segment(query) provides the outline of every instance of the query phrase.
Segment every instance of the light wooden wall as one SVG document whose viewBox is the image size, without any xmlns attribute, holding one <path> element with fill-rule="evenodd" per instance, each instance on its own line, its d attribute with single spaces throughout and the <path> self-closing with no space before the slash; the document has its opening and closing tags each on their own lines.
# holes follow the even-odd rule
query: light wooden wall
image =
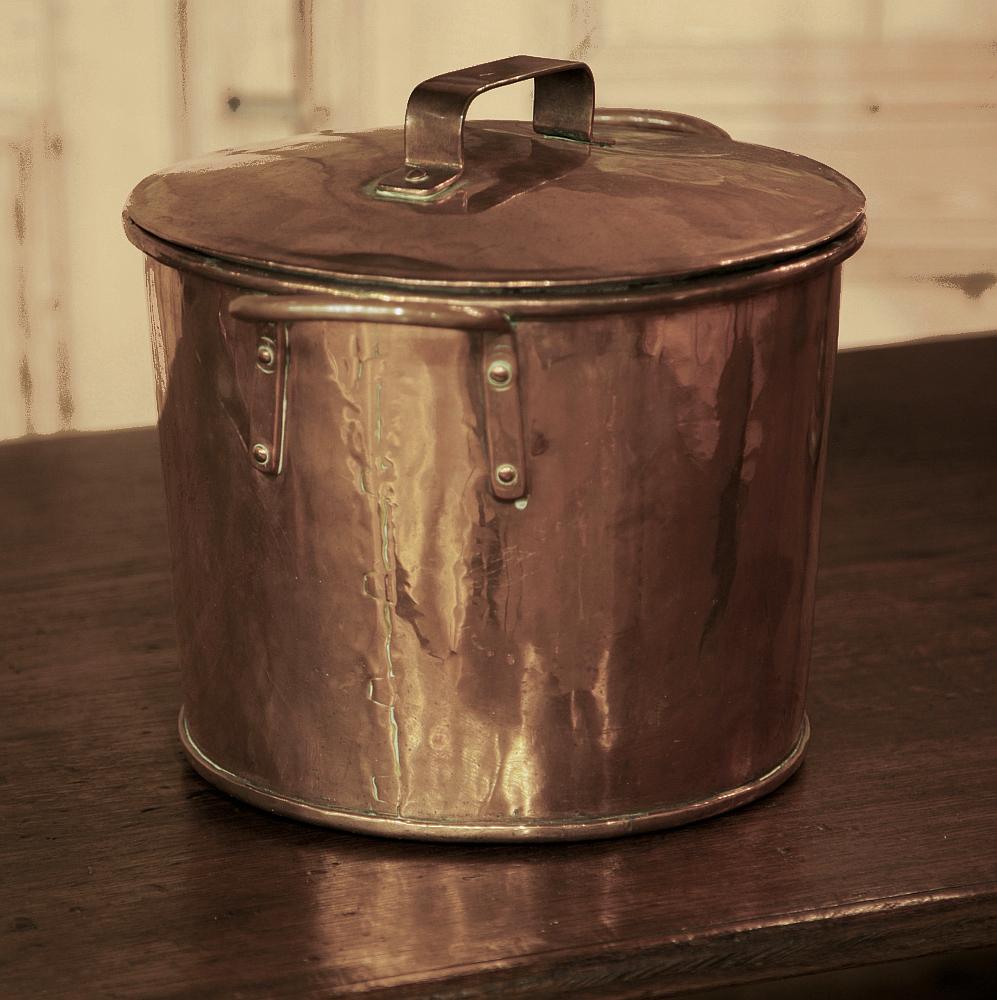
<svg viewBox="0 0 997 1000">
<path fill-rule="evenodd" d="M 400 122 L 408 92 L 417 81 L 448 69 L 519 52 L 587 59 L 595 72 L 600 104 L 681 110 L 717 121 L 738 138 L 789 148 L 831 163 L 855 179 L 869 194 L 870 239 L 847 269 L 842 316 L 842 347 L 997 328 L 997 173 L 990 167 L 997 145 L 997 4 L 990 0 L 829 0 L 825 2 L 670 0 L 609 0 L 470 2 L 461 0 L 9 0 L 0 0 L 5 25 L 0 58 L 0 340 L 0 437 L 73 428 L 103 428 L 147 423 L 155 419 L 140 256 L 121 236 L 119 214 L 130 186 L 158 166 L 211 149 L 316 128 L 357 129 Z M 528 85 L 483 96 L 473 114 L 524 117 L 530 113 Z"/>
</svg>

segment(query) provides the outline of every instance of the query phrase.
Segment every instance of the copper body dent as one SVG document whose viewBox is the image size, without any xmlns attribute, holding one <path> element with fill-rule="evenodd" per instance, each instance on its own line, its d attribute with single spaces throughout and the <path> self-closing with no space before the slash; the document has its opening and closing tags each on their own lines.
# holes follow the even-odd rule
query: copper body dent
<svg viewBox="0 0 997 1000">
<path fill-rule="evenodd" d="M 125 208 L 128 236 L 146 252 L 183 681 L 182 742 L 197 771 L 228 792 L 274 811 L 350 830 L 414 838 L 503 840 L 591 838 L 673 825 L 727 810 L 773 789 L 798 767 L 809 735 L 804 707 L 841 262 L 862 243 L 862 194 L 832 169 L 791 154 L 735 142 L 716 126 L 685 116 L 646 111 L 595 112 L 587 66 L 520 57 L 430 80 L 412 93 L 404 129 L 341 136 L 320 134 L 223 154 L 147 178 Z M 529 77 L 536 78 L 535 123 L 464 122 L 469 101 L 480 90 Z"/>
</svg>

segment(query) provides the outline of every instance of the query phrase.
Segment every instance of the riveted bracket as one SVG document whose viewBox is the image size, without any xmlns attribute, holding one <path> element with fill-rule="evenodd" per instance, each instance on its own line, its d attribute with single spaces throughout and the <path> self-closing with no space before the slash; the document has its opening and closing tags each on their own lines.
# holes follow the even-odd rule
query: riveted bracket
<svg viewBox="0 0 997 1000">
<path fill-rule="evenodd" d="M 283 468 L 285 430 L 288 351 L 287 325 L 283 323 L 269 323 L 258 327 L 257 340 L 253 345 L 254 358 L 249 401 L 249 453 L 252 464 L 259 472 L 277 476 Z"/>
<path fill-rule="evenodd" d="M 284 453 L 287 368 L 289 353 L 287 328 L 289 323 L 318 322 L 362 322 L 437 327 L 482 334 L 481 376 L 489 483 L 493 495 L 502 500 L 518 500 L 527 494 L 527 475 L 520 384 L 521 375 L 517 357 L 515 334 L 510 319 L 491 307 L 445 303 L 392 303 L 352 297 L 243 295 L 229 303 L 229 314 L 234 318 L 261 325 L 256 347 L 256 370 L 252 387 L 250 455 L 254 465 L 263 473 L 278 474 L 282 469 Z"/>
<path fill-rule="evenodd" d="M 527 488 L 527 477 L 520 386 L 520 375 L 514 336 L 504 333 L 485 333 L 482 361 L 482 375 L 490 485 L 495 497 L 504 500 L 514 500 L 525 496 Z"/>
</svg>

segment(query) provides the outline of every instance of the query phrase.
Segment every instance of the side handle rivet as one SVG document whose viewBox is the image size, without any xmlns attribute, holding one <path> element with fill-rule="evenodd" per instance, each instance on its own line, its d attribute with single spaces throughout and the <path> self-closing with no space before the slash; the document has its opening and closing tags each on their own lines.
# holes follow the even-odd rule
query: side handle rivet
<svg viewBox="0 0 997 1000">
<path fill-rule="evenodd" d="M 276 352 L 273 344 L 267 340 L 263 340 L 258 344 L 256 355 L 257 364 L 261 370 L 268 373 L 273 371 L 276 358 Z"/>
<path fill-rule="evenodd" d="M 496 360 L 489 365 L 487 371 L 487 377 L 490 384 L 496 387 L 501 388 L 508 386 L 512 379 L 512 369 L 509 363 L 503 360 Z"/>
<path fill-rule="evenodd" d="M 270 460 L 270 449 L 264 444 L 258 443 L 253 445 L 251 452 L 253 460 L 259 465 L 264 466 L 268 464 Z"/>
<path fill-rule="evenodd" d="M 505 463 L 498 466 L 495 471 L 496 480 L 504 486 L 510 486 L 516 483 L 518 476 L 518 471 L 514 465 Z"/>
</svg>

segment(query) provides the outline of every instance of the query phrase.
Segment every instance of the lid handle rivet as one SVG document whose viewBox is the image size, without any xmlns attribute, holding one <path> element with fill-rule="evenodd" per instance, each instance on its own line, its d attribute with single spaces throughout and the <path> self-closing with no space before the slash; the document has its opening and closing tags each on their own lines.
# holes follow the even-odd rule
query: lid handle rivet
<svg viewBox="0 0 997 1000">
<path fill-rule="evenodd" d="M 496 387 L 505 387 L 509 385 L 512 379 L 512 369 L 509 363 L 503 360 L 493 361 L 488 367 L 487 372 L 487 377 L 490 384 Z"/>
<path fill-rule="evenodd" d="M 495 470 L 495 474 L 496 480 L 504 486 L 511 486 L 518 480 L 518 471 L 514 465 L 506 463 L 499 465 Z"/>
<path fill-rule="evenodd" d="M 404 179 L 409 183 L 414 184 L 418 184 L 427 180 L 429 176 L 428 172 L 421 168 L 417 167 L 412 167 L 405 172 Z"/>
<path fill-rule="evenodd" d="M 258 443 L 253 445 L 251 452 L 253 460 L 259 465 L 264 466 L 268 464 L 270 459 L 270 449 L 264 444 Z"/>
</svg>

